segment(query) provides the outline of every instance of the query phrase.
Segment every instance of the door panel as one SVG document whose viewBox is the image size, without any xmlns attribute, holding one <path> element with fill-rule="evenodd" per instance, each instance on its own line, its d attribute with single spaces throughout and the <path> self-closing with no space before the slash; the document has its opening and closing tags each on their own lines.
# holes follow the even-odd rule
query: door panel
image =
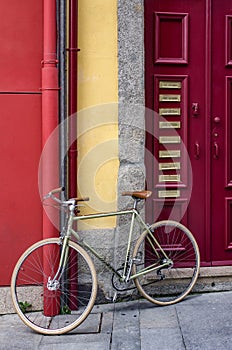
<svg viewBox="0 0 232 350">
<path fill-rule="evenodd" d="M 0 245 L 1 249 L 0 262 L 0 286 L 9 284 L 13 268 L 16 262 L 25 249 L 33 243 L 42 238 L 42 207 L 38 190 L 38 167 L 41 151 L 41 95 L 22 95 L 18 94 L 14 95 L 0 94 L 0 134 L 1 144 L 0 151 L 1 165 L 2 163 L 0 178 L 1 187 L 0 202 Z"/>
<path fill-rule="evenodd" d="M 168 122 L 174 122 L 173 127 L 181 137 L 187 147 L 192 166 L 193 184 L 191 199 L 186 213 L 182 221 L 194 234 L 200 247 L 202 262 L 206 265 L 210 264 L 219 265 L 232 263 L 232 163 L 231 158 L 232 144 L 232 8 L 230 0 L 219 1 L 215 0 L 175 0 L 145 0 L 145 7 L 146 85 L 146 105 L 165 117 Z M 185 163 L 181 150 L 177 143 L 171 146 L 174 151 L 174 157 L 168 157 L 163 152 L 163 145 L 160 139 L 154 140 L 152 148 L 150 138 L 148 148 L 153 149 L 153 153 L 156 160 L 152 175 L 148 175 L 148 185 L 153 191 L 153 202 L 148 205 L 149 220 L 156 218 L 156 211 L 163 207 L 159 218 L 169 218 L 173 205 L 177 221 L 183 214 L 191 179 Z M 159 135 L 168 137 L 170 131 L 159 127 L 157 122 L 149 120 L 146 125 L 148 129 L 154 128 L 159 129 Z"/>
<path fill-rule="evenodd" d="M 11 0 L 7 1 L 0 1 L 0 14 L 1 18 L 0 23 L 1 42 L 0 69 L 0 92 L 23 91 L 33 91 L 39 93 L 41 86 L 41 64 L 42 56 L 43 34 L 43 1 L 39 0 L 25 0 L 21 1 L 17 0 Z"/>
<path fill-rule="evenodd" d="M 231 25 L 232 21 L 232 12 L 231 1 L 227 0 L 220 2 L 214 0 L 212 3 L 212 30 L 211 47 L 212 73 L 211 96 L 211 140 L 212 166 L 211 170 L 212 182 L 211 198 L 212 202 L 212 260 L 214 264 L 224 264 L 232 261 L 232 215 L 232 177 L 231 158 L 232 150 L 231 129 L 232 111 L 231 107 L 232 99 L 232 62 L 231 39 L 232 29 Z"/>
<path fill-rule="evenodd" d="M 206 203 L 205 198 L 206 185 L 205 172 L 205 140 L 206 136 L 205 119 L 205 93 L 206 89 L 204 80 L 205 72 L 205 38 L 206 26 L 205 22 L 206 8 L 204 1 L 199 1 L 147 0 L 145 4 L 145 36 L 146 58 L 146 105 L 160 114 L 170 123 L 174 123 L 175 132 L 180 136 L 188 150 L 193 172 L 196 176 L 191 179 L 190 171 L 187 167 L 181 143 L 164 144 L 158 140 L 153 141 L 153 153 L 157 161 L 154 165 L 154 176 L 148 176 L 148 185 L 153 191 L 153 201 L 148 209 L 151 214 L 148 220 L 153 221 L 160 206 L 164 206 L 158 219 L 168 219 L 174 206 L 174 218 L 179 221 L 182 217 L 182 222 L 191 229 L 198 241 L 203 259 L 207 261 L 205 220 L 204 213 Z M 161 128 L 149 120 L 146 128 L 159 128 L 159 135 L 169 137 L 170 129 Z M 193 187 L 191 201 L 188 207 L 188 211 L 184 215 L 192 182 Z M 162 152 L 167 146 L 171 157 Z M 170 163 L 173 169 L 167 169 Z M 175 95 L 176 102 L 171 98 Z"/>
<path fill-rule="evenodd" d="M 43 39 L 43 0 L 10 0 L 0 2 L 0 26 L 1 38 L 0 55 L 1 59 L 0 72 L 0 155 L 1 163 L 0 182 L 1 186 L 0 203 L 0 286 L 9 285 L 14 265 L 22 253 L 28 246 L 42 238 L 42 207 L 38 191 L 38 165 L 42 149 L 41 130 L 41 66 Z"/>
</svg>

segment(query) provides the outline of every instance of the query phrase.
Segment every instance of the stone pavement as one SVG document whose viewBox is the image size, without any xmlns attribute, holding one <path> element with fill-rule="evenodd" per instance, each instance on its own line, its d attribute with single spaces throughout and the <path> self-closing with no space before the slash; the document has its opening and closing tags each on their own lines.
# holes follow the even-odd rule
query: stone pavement
<svg viewBox="0 0 232 350">
<path fill-rule="evenodd" d="M 33 332 L 20 321 L 17 315 L 0 315 L 0 350 L 47 350 L 75 350 L 156 350 L 180 350 L 184 349 L 191 350 L 232 350 L 232 292 L 221 292 L 217 293 L 198 294 L 190 296 L 178 304 L 166 307 L 155 306 L 144 300 L 95 306 L 92 312 L 81 326 L 66 335 L 56 336 L 44 336 Z"/>
</svg>

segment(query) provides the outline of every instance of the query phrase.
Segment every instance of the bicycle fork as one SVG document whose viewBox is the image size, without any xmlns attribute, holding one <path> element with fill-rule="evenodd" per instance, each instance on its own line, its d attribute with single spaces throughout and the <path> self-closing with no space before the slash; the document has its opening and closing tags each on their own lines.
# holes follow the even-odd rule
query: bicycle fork
<svg viewBox="0 0 232 350">
<path fill-rule="evenodd" d="M 53 278 L 52 279 L 50 275 L 48 278 L 47 285 L 47 289 L 50 291 L 54 291 L 59 289 L 60 285 L 60 280 L 63 274 L 65 268 L 67 264 L 68 255 L 69 251 L 69 244 L 68 246 L 69 237 L 67 236 L 63 237 L 65 238 L 60 238 L 63 240 L 61 252 L 61 255 L 58 268 Z"/>
</svg>

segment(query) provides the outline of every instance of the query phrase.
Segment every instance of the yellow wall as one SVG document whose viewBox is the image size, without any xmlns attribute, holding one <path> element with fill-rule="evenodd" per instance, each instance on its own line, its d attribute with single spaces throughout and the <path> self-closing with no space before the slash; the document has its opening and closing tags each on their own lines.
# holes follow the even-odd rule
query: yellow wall
<svg viewBox="0 0 232 350">
<path fill-rule="evenodd" d="M 117 0 L 79 0 L 78 17 L 78 46 L 80 50 L 78 57 L 78 147 L 78 187 L 81 195 L 90 196 L 90 200 L 88 208 L 83 208 L 81 213 L 115 210 L 117 205 L 118 150 L 117 104 L 118 98 L 117 69 Z M 91 220 L 80 228 L 105 227 L 111 227 L 115 225 L 115 218 Z"/>
</svg>

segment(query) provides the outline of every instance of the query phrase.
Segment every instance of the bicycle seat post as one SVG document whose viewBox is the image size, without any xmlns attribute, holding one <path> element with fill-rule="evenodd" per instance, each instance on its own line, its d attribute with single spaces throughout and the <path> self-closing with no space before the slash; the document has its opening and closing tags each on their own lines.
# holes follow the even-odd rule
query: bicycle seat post
<svg viewBox="0 0 232 350">
<path fill-rule="evenodd" d="M 137 206 L 139 201 L 140 201 L 140 199 L 133 197 L 134 201 L 134 204 L 133 209 L 137 210 Z"/>
</svg>

